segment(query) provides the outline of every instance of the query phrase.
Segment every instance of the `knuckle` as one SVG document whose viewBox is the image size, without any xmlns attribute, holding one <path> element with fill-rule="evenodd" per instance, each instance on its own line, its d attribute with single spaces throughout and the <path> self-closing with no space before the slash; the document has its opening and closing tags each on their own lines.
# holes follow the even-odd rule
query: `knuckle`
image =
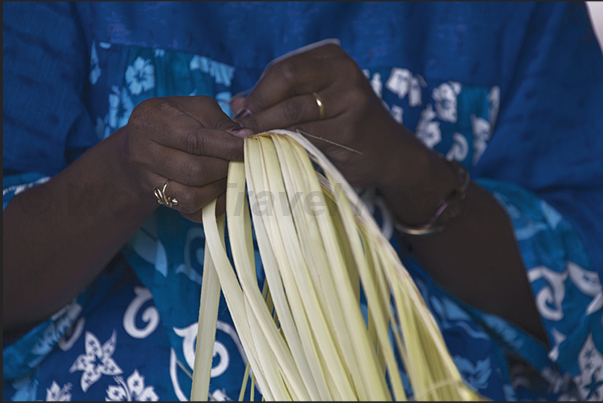
<svg viewBox="0 0 603 403">
<path fill-rule="evenodd" d="M 288 121 L 297 122 L 301 120 L 303 113 L 303 107 L 299 101 L 295 99 L 293 99 L 287 102 L 286 102 L 283 108 L 283 115 Z"/>
<path fill-rule="evenodd" d="M 144 104 L 149 100 L 145 100 L 139 104 L 133 109 L 131 114 L 128 120 L 128 125 L 136 127 L 145 125 L 148 119 L 149 114 L 148 113 L 148 106 Z"/>
<path fill-rule="evenodd" d="M 176 109 L 174 105 L 168 100 L 163 98 L 155 98 L 148 101 L 152 101 L 150 103 L 150 107 L 154 109 L 156 109 L 162 112 L 167 112 Z"/>
<path fill-rule="evenodd" d="M 226 117 L 223 119 L 221 119 L 217 121 L 214 127 L 215 129 L 220 130 L 224 130 L 224 131 L 231 128 L 233 125 L 233 121 Z"/>
<path fill-rule="evenodd" d="M 203 137 L 194 133 L 192 133 L 187 135 L 185 148 L 187 153 L 195 155 L 202 155 L 203 151 Z"/>
<path fill-rule="evenodd" d="M 279 68 L 278 72 L 283 79 L 287 82 L 293 82 L 300 74 L 300 65 L 292 61 L 284 61 L 279 64 Z"/>
<path fill-rule="evenodd" d="M 136 131 L 136 128 L 148 128 L 154 126 L 154 122 L 162 118 L 159 116 L 174 108 L 169 102 L 162 98 L 150 98 L 142 101 L 134 107 L 128 119 L 128 126 Z"/>
<path fill-rule="evenodd" d="M 260 111 L 266 109 L 266 101 L 263 95 L 262 95 L 258 93 L 252 93 L 248 98 L 246 104 L 246 108 L 247 108 L 255 112 Z M 252 115 L 248 117 L 245 119 L 249 119 Z"/>
<path fill-rule="evenodd" d="M 199 181 L 202 174 L 203 170 L 199 164 L 194 162 L 189 162 L 184 165 L 184 172 L 183 172 L 186 183 L 191 184 Z"/>
<path fill-rule="evenodd" d="M 218 104 L 215 99 L 209 96 L 204 95 L 200 95 L 194 97 L 197 102 L 202 106 L 208 108 L 218 106 Z"/>
</svg>

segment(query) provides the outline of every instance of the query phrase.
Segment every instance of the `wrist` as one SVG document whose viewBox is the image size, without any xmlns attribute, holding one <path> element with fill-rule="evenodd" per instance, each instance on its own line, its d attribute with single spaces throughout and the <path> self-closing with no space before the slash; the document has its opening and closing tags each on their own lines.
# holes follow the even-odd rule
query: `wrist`
<svg viewBox="0 0 603 403">
<path fill-rule="evenodd" d="M 115 132 L 105 140 L 109 141 L 114 153 L 117 158 L 117 162 L 114 166 L 115 172 L 115 177 L 121 178 L 116 185 L 121 188 L 122 193 L 129 196 L 124 198 L 127 205 L 136 205 L 144 211 L 150 213 L 155 210 L 158 206 L 157 200 L 154 195 L 152 190 L 145 189 L 139 179 L 135 168 L 130 161 L 127 131 L 127 125 L 115 131 Z"/>
<path fill-rule="evenodd" d="M 437 215 L 441 213 L 440 209 L 445 208 L 446 199 L 459 189 L 460 182 L 458 169 L 454 168 L 439 154 L 427 148 L 413 137 L 416 142 L 408 142 L 404 147 L 404 152 L 399 151 L 398 157 L 393 156 L 389 159 L 393 164 L 378 186 L 379 191 L 383 194 L 395 218 L 400 222 L 410 227 L 415 227 L 427 224 Z"/>
</svg>

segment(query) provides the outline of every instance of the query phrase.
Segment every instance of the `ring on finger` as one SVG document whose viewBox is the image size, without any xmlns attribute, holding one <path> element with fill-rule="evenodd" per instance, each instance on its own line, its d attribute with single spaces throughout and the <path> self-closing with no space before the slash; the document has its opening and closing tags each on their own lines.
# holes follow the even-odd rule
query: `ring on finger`
<svg viewBox="0 0 603 403">
<path fill-rule="evenodd" d="M 167 179 L 162 188 L 162 189 L 155 187 L 153 190 L 155 196 L 159 204 L 169 207 L 173 207 L 178 205 L 178 201 L 175 197 L 171 197 L 166 195 L 166 190 L 171 180 L 172 179 Z"/>
<path fill-rule="evenodd" d="M 324 102 L 320 96 L 317 92 L 313 92 L 312 94 L 314 97 L 319 109 L 319 120 L 320 120 L 324 119 L 325 115 L 325 107 Z"/>
</svg>

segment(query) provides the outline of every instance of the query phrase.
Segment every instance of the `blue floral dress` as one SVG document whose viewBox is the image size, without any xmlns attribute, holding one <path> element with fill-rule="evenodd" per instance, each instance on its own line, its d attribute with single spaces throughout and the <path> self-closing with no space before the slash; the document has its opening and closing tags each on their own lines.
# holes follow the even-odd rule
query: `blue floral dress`
<svg viewBox="0 0 603 403">
<path fill-rule="evenodd" d="M 441 289 L 408 252 L 394 230 L 392 218 L 382 198 L 370 188 L 360 193 L 410 272 L 440 328 L 452 356 L 468 386 L 493 400 L 603 400 L 603 294 L 600 281 L 603 270 L 603 96 L 603 61 L 583 4 L 551 3 L 326 2 L 130 3 L 115 2 L 41 3 L 4 3 L 3 8 L 4 97 L 3 208 L 17 194 L 47 181 L 95 144 L 126 124 L 135 105 L 148 98 L 175 95 L 211 95 L 232 118 L 228 98 L 253 86 L 269 61 L 289 51 L 325 38 L 339 38 L 342 47 L 355 59 L 393 117 L 412 130 L 425 145 L 466 166 L 477 183 L 493 194 L 509 215 L 550 345 L 548 349 L 528 334 L 499 317 L 471 308 Z M 95 281 L 66 307 L 16 341 L 3 344 L 3 395 L 6 400 L 189 400 L 205 243 L 203 226 L 183 219 L 176 211 L 161 207 L 148 219 Z M 247 361 L 226 306 L 221 299 L 209 390 L 215 400 L 237 399 Z M 92 207 L 101 194 L 80 201 Z"/>
</svg>

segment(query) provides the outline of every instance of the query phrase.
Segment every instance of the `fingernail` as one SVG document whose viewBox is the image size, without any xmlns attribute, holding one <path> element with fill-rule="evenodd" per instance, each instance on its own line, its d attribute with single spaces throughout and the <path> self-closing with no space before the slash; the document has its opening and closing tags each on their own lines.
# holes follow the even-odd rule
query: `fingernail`
<svg viewBox="0 0 603 403">
<path fill-rule="evenodd" d="M 253 132 L 251 129 L 244 127 L 240 126 L 238 127 L 233 128 L 226 130 L 230 133 L 235 136 L 243 138 L 249 137 L 255 134 Z"/>
<path fill-rule="evenodd" d="M 234 120 L 241 119 L 246 117 L 252 115 L 252 113 L 249 109 L 245 108 L 243 108 L 238 112 L 234 118 Z"/>
</svg>

